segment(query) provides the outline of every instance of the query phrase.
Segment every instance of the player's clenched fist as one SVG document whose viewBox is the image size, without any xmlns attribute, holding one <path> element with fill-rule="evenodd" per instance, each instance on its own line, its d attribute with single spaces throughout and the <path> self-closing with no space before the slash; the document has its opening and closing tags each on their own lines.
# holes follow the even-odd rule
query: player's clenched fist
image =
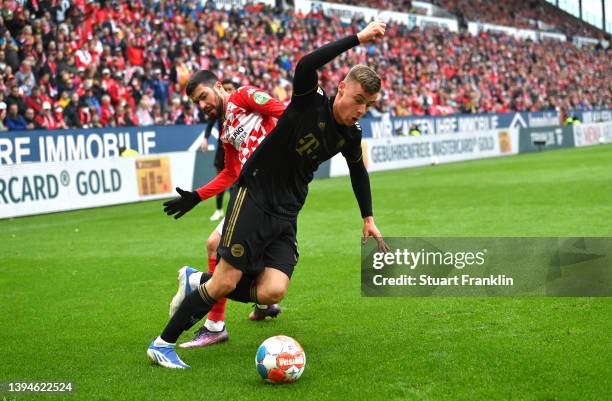
<svg viewBox="0 0 612 401">
<path fill-rule="evenodd" d="M 374 21 L 369 23 L 367 27 L 357 34 L 360 43 L 365 43 L 376 39 L 384 36 L 385 33 L 386 23 L 379 21 Z"/>
</svg>

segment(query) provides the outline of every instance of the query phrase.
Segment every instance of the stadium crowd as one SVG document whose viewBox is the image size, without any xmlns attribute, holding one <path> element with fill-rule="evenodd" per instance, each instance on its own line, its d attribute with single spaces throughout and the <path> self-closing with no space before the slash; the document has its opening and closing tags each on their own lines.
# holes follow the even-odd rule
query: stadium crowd
<svg viewBox="0 0 612 401">
<path fill-rule="evenodd" d="M 373 8 L 381 10 L 391 10 L 395 11 L 402 12 L 418 13 L 419 10 L 412 7 L 412 0 L 326 0 L 326 2 L 336 3 L 346 5 L 358 6 L 363 7 Z"/>
<path fill-rule="evenodd" d="M 284 102 L 291 97 L 291 76 L 296 60 L 315 47 L 355 31 L 367 22 L 356 21 L 348 27 L 319 13 L 295 16 L 293 10 L 271 9 L 256 4 L 231 12 L 202 9 L 199 2 L 173 0 L 149 3 L 120 0 L 101 2 L 78 0 L 71 6 L 69 0 L 28 2 L 25 8 L 13 0 L 0 0 L 0 129 L 95 127 L 165 124 L 192 124 L 200 121 L 199 113 L 184 95 L 184 86 L 191 72 L 200 68 L 216 70 L 221 77 L 265 88 Z M 383 44 L 360 47 L 327 66 L 320 75 L 328 93 L 355 63 L 375 65 L 384 82 L 383 97 L 375 109 L 399 116 L 411 115 L 542 110 L 612 107 L 612 84 L 609 79 L 612 64 L 609 50 L 578 48 L 569 42 L 548 41 L 536 42 L 520 40 L 501 34 L 482 33 L 478 36 L 435 29 L 409 29 L 404 25 L 390 24 Z"/>
<path fill-rule="evenodd" d="M 492 1 L 488 0 L 434 0 L 433 3 L 469 21 L 473 21 L 526 29 L 554 30 L 572 36 L 578 35 L 596 38 L 603 38 L 603 32 L 547 3 L 543 0 L 531 0 L 525 1 L 503 0 Z M 402 0 L 396 0 L 399 4 Z M 542 22 L 546 25 L 537 22 Z"/>
<path fill-rule="evenodd" d="M 579 19 L 555 7 L 543 0 L 516 1 L 512 0 L 429 0 L 424 2 L 433 4 L 467 21 L 487 23 L 524 29 L 533 29 L 547 31 L 553 31 L 573 36 L 578 35 L 595 38 L 604 38 L 605 34 L 601 31 Z M 324 0 L 328 2 L 402 12 L 419 13 L 420 9 L 412 6 L 412 1 L 408 0 Z"/>
</svg>

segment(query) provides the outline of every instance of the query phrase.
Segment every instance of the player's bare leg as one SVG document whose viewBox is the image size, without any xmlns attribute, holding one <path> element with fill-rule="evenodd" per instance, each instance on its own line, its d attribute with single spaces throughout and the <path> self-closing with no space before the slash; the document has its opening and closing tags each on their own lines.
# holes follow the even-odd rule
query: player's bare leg
<svg viewBox="0 0 612 401">
<path fill-rule="evenodd" d="M 254 309 L 249 315 L 250 320 L 263 320 L 267 317 L 275 318 L 281 313 L 281 309 L 278 304 L 284 297 L 289 285 L 289 277 L 284 273 L 279 270 L 268 267 L 257 277 L 257 299 L 260 304 L 269 304 L 268 308 L 257 304 Z"/>
</svg>

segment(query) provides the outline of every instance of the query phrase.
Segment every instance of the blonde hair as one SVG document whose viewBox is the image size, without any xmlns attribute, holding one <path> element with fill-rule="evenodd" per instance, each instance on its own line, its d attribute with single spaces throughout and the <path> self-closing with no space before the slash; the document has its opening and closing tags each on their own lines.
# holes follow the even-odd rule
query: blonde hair
<svg viewBox="0 0 612 401">
<path fill-rule="evenodd" d="M 358 64 L 351 68 L 345 79 L 346 80 L 351 80 L 360 84 L 365 91 L 372 94 L 380 92 L 381 86 L 381 80 L 377 73 L 370 67 L 366 65 Z"/>
</svg>

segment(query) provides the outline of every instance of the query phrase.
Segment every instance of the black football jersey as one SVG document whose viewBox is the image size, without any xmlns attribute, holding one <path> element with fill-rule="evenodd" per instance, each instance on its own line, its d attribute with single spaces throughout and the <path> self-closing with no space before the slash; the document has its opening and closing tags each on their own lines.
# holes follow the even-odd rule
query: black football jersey
<svg viewBox="0 0 612 401">
<path fill-rule="evenodd" d="M 362 138 L 361 128 L 358 123 L 350 126 L 339 125 L 333 117 L 332 108 L 334 97 L 328 97 L 318 85 L 310 93 L 294 98 L 278 122 L 276 127 L 259 146 L 243 167 L 240 178 L 240 185 L 245 186 L 248 193 L 262 209 L 281 217 L 292 218 L 296 216 L 304 204 L 308 191 L 308 186 L 320 164 L 340 153 L 350 162 L 354 163 L 362 158 L 361 142 Z"/>
</svg>

